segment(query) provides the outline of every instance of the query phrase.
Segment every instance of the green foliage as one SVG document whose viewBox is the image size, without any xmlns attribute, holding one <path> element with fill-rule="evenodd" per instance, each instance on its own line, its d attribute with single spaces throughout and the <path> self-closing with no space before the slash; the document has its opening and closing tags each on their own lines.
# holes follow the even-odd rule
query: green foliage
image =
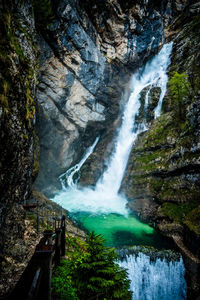
<svg viewBox="0 0 200 300">
<path fill-rule="evenodd" d="M 176 105 L 179 118 L 182 119 L 184 118 L 184 107 L 186 103 L 187 98 L 190 96 L 191 96 L 191 89 L 190 84 L 188 80 L 187 75 L 188 74 L 184 73 L 179 74 L 179 73 L 175 71 L 170 79 L 168 83 L 173 100 L 174 100 L 174 104 Z"/>
<path fill-rule="evenodd" d="M 129 280 L 126 278 L 127 274 L 125 270 L 119 267 L 119 266 L 115 261 L 117 258 L 114 248 L 104 247 L 104 240 L 101 235 L 97 235 L 91 232 L 87 237 L 87 255 L 84 256 L 80 262 L 76 263 L 76 266 L 73 271 L 73 279 L 77 288 L 80 299 L 120 299 L 131 299 L 131 292 L 128 291 L 129 285 Z"/>
<path fill-rule="evenodd" d="M 54 18 L 52 2 L 51 0 L 42 0 L 44 1 L 38 0 L 33 0 L 33 4 L 35 19 L 35 24 L 37 29 L 41 31 L 44 31 L 52 21 Z"/>
<path fill-rule="evenodd" d="M 127 278 L 127 272 L 116 263 L 117 255 L 114 249 L 104 246 L 104 240 L 101 235 L 97 235 L 94 233 L 90 233 L 87 237 L 86 242 L 84 242 L 79 239 L 71 237 L 67 237 L 67 249 L 68 260 L 66 263 L 66 267 L 65 274 L 56 270 L 56 276 L 61 278 L 58 280 L 53 279 L 53 289 L 55 296 L 57 291 L 55 285 L 58 285 L 58 290 L 60 294 L 61 292 L 60 286 L 65 285 L 66 293 L 70 292 L 69 282 L 66 282 L 66 277 L 72 284 L 72 286 L 78 298 L 70 298 L 74 299 L 88 300 L 93 299 L 104 300 L 117 299 L 130 300 L 132 294 L 129 290 L 129 281 Z M 57 293 L 57 300 L 60 297 Z M 70 299 L 66 297 L 61 299 Z M 63 295 L 64 291 L 62 291 Z"/>
<path fill-rule="evenodd" d="M 2 73 L 0 77 L 0 104 L 6 114 L 12 114 L 12 102 L 16 97 L 19 93 L 15 94 L 15 88 L 18 92 L 18 90 L 23 91 L 23 95 L 21 95 L 20 100 L 21 103 L 24 102 L 24 111 L 23 113 L 26 123 L 30 124 L 35 114 L 35 105 L 34 101 L 32 97 L 32 90 L 33 84 L 35 80 L 35 69 L 33 63 L 27 55 L 24 50 L 21 44 L 21 40 L 19 38 L 19 32 L 23 32 L 30 44 L 30 46 L 33 46 L 33 43 L 31 39 L 30 34 L 15 17 L 9 10 L 9 7 L 2 15 L 0 22 L 1 31 L 0 38 L 0 69 Z"/>
<path fill-rule="evenodd" d="M 52 299 L 58 300 L 56 299 L 63 300 L 78 300 L 75 290 L 72 285 L 72 278 L 70 274 L 70 269 L 71 265 L 70 261 L 66 260 L 63 260 L 61 266 L 60 266 L 57 267 L 52 278 Z"/>
</svg>

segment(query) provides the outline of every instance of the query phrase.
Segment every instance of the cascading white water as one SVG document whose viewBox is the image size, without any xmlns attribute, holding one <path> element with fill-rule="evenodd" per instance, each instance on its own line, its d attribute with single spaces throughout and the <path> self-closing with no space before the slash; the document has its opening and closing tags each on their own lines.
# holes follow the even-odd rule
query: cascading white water
<svg viewBox="0 0 200 300">
<path fill-rule="evenodd" d="M 118 194 L 132 146 L 139 132 L 145 129 L 145 125 L 141 126 L 138 130 L 134 130 L 135 117 L 138 112 L 140 105 L 140 93 L 145 87 L 152 86 L 156 86 L 161 88 L 161 95 L 155 113 L 158 117 L 164 95 L 166 91 L 167 79 L 166 71 L 170 61 L 170 56 L 172 48 L 172 43 L 164 45 L 160 52 L 136 73 L 132 76 L 131 85 L 131 94 L 125 107 L 122 119 L 122 124 L 118 131 L 115 144 L 114 151 L 108 163 L 108 167 L 96 185 L 95 189 L 87 188 L 70 188 L 75 186 L 73 179 L 74 173 L 78 171 L 85 160 L 84 157 L 80 163 L 68 170 L 64 175 L 70 174 L 67 180 L 70 187 L 68 188 L 63 187 L 63 189 L 53 200 L 69 210 L 70 211 L 83 211 L 97 213 L 117 213 L 127 215 L 126 205 L 127 201 L 125 197 L 119 194 Z M 62 184 L 64 183 L 62 175 Z"/>
<path fill-rule="evenodd" d="M 123 116 L 122 125 L 119 132 L 116 142 L 115 150 L 112 156 L 107 170 L 97 184 L 96 189 L 99 190 L 104 190 L 110 193 L 116 194 L 119 190 L 124 173 L 127 163 L 130 151 L 135 140 L 138 134 L 144 127 L 143 125 L 140 129 L 136 131 L 133 131 L 134 127 L 134 123 L 135 117 L 140 107 L 140 94 L 142 90 L 146 87 L 151 86 L 156 86 L 161 88 L 160 98 L 158 102 L 158 106 L 155 111 L 156 116 L 158 116 L 160 112 L 161 105 L 166 91 L 167 80 L 168 78 L 166 72 L 168 66 L 170 62 L 170 56 L 172 48 L 172 43 L 168 44 L 164 45 L 161 51 L 151 61 L 147 63 L 144 69 L 140 69 L 137 73 L 133 75 L 131 83 L 132 91 L 128 102 L 125 108 Z"/>
<path fill-rule="evenodd" d="M 99 137 L 97 137 L 92 145 L 88 148 L 80 162 L 78 163 L 74 166 L 67 170 L 66 172 L 59 176 L 59 177 L 63 190 L 66 190 L 67 186 L 72 188 L 75 187 L 78 181 L 80 176 L 77 177 L 75 181 L 74 179 L 74 175 L 79 172 L 80 169 L 92 152 L 93 152 L 95 147 L 99 140 Z M 67 180 L 67 184 L 66 186 L 66 182 Z"/>
<path fill-rule="evenodd" d="M 186 299 L 186 283 L 184 279 L 184 274 L 185 270 L 182 258 L 180 258 L 180 261 L 171 261 L 169 262 L 165 259 L 162 260 L 159 258 L 152 262 L 150 257 L 140 252 L 138 255 L 132 255 L 126 256 L 125 260 L 119 262 L 119 265 L 127 269 L 131 283 L 130 288 L 133 293 L 132 299 L 135 300 L 182 300 Z"/>
</svg>

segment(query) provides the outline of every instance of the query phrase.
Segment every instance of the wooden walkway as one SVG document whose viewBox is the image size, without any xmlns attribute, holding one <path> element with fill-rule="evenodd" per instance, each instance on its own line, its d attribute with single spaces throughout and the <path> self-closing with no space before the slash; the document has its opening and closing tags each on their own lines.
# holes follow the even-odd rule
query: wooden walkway
<svg viewBox="0 0 200 300">
<path fill-rule="evenodd" d="M 36 247 L 35 252 L 29 263 L 11 294 L 3 297 L 4 300 L 11 300 L 15 299 L 28 300 L 51 300 L 51 282 L 52 268 L 60 264 L 61 257 L 65 255 L 65 230 L 66 232 L 65 215 L 59 221 L 55 223 L 58 226 L 55 228 L 55 232 L 48 230 L 44 231 L 43 236 L 39 243 Z"/>
</svg>

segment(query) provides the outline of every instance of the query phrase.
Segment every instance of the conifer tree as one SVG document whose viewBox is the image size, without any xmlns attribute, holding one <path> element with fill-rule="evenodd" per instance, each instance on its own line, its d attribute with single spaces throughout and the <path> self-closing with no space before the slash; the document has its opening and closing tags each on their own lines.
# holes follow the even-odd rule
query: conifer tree
<svg viewBox="0 0 200 300">
<path fill-rule="evenodd" d="M 130 300 L 132 294 L 129 290 L 129 281 L 127 278 L 127 272 L 116 263 L 117 256 L 113 248 L 109 248 L 104 246 L 104 240 L 101 235 L 97 235 L 93 232 L 88 235 L 87 240 L 87 254 L 83 258 L 76 266 L 73 271 L 72 277 L 77 290 L 78 297 L 82 300 L 90 300 L 94 299 L 103 300 L 113 300 L 117 299 Z"/>
</svg>

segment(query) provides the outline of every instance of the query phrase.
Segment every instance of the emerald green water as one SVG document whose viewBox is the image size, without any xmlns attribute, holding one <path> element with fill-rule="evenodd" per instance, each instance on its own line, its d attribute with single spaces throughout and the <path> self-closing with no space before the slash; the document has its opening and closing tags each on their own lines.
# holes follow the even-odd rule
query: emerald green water
<svg viewBox="0 0 200 300">
<path fill-rule="evenodd" d="M 162 236 L 152 227 L 147 224 L 141 222 L 137 217 L 131 216 L 126 217 L 122 215 L 116 214 L 91 214 L 87 212 L 81 212 L 79 213 L 74 213 L 72 216 L 83 228 L 89 231 L 93 231 L 97 233 L 103 235 L 106 241 L 106 245 L 116 247 L 138 245 L 153 246 L 157 248 L 164 248 L 169 247 L 168 241 L 162 238 Z"/>
</svg>

